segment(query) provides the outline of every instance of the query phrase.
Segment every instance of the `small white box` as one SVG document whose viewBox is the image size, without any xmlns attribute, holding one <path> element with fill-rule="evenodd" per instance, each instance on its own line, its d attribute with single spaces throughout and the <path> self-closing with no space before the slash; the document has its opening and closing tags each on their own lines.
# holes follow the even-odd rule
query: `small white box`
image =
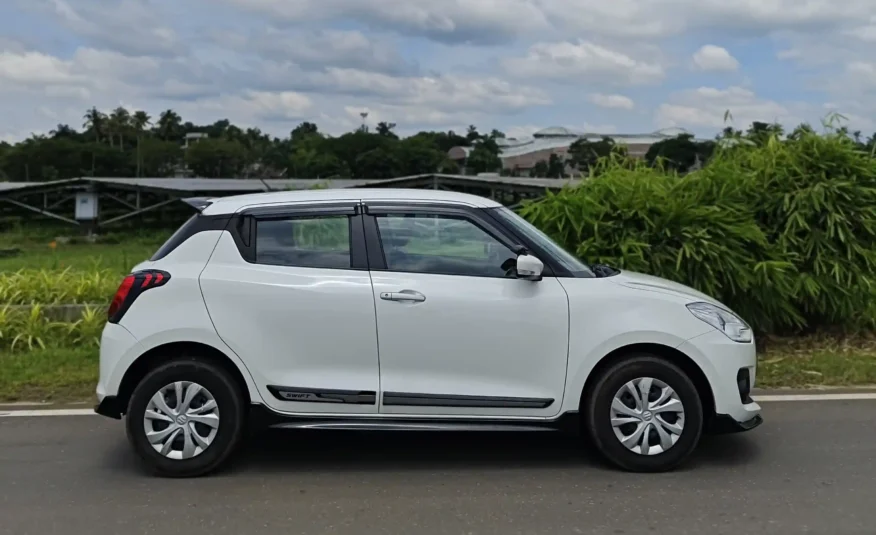
<svg viewBox="0 0 876 535">
<path fill-rule="evenodd" d="M 93 220 L 98 218 L 98 198 L 97 193 L 89 192 L 78 192 L 75 196 L 75 220 Z"/>
</svg>

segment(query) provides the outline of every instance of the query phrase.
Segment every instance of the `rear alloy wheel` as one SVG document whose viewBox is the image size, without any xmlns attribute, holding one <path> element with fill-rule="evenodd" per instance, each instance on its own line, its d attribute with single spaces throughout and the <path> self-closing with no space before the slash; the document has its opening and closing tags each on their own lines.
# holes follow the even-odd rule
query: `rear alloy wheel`
<svg viewBox="0 0 876 535">
<path fill-rule="evenodd" d="M 220 422 L 220 416 L 217 403 L 210 391 L 195 382 L 176 381 L 163 387 L 149 400 L 143 421 L 147 438 L 155 451 L 170 459 L 181 460 L 190 459 L 204 452 L 212 443 L 217 435 Z"/>
<path fill-rule="evenodd" d="M 630 471 L 653 472 L 671 470 L 687 460 L 695 448 L 702 433 L 703 421 L 702 404 L 695 386 L 681 369 L 665 359 L 650 355 L 636 355 L 623 360 L 601 374 L 589 395 L 586 413 L 588 434 L 601 453 L 613 464 Z"/>
<path fill-rule="evenodd" d="M 204 475 L 220 467 L 234 451 L 243 434 L 244 404 L 239 390 L 227 372 L 220 367 L 197 359 L 179 359 L 151 371 L 139 384 L 132 395 L 126 417 L 126 425 L 129 439 L 134 449 L 151 470 L 160 475 L 170 477 L 191 477 Z"/>
</svg>

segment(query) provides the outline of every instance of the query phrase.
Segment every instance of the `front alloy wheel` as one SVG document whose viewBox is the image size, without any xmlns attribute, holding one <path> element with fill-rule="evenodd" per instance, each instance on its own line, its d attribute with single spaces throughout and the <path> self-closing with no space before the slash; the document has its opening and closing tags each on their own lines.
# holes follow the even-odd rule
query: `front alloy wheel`
<svg viewBox="0 0 876 535">
<path fill-rule="evenodd" d="M 615 394 L 611 407 L 611 423 L 617 438 L 626 448 L 635 453 L 643 455 L 657 455 L 667 451 L 674 446 L 683 432 L 685 423 L 684 407 L 676 392 L 664 382 L 650 377 L 642 377 L 625 383 Z"/>
<path fill-rule="evenodd" d="M 686 373 L 672 361 L 657 355 L 639 353 L 628 355 L 602 371 L 586 393 L 582 411 L 587 434 L 600 453 L 613 464 L 627 470 L 641 472 L 655 472 L 671 470 L 688 459 L 698 443 L 703 427 L 703 407 L 696 387 Z"/>
</svg>

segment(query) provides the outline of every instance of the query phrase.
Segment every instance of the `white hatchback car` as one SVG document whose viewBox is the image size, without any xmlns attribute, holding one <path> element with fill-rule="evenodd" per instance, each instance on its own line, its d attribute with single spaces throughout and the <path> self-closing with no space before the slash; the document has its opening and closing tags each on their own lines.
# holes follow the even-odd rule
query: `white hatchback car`
<svg viewBox="0 0 876 535">
<path fill-rule="evenodd" d="M 215 470 L 232 455 L 249 421 L 273 426 L 327 429 L 414 430 L 542 430 L 575 427 L 614 465 L 632 471 L 664 471 L 677 466 L 689 457 L 704 432 L 746 431 L 761 424 L 760 407 L 749 396 L 756 374 L 755 346 L 749 325 L 720 303 L 686 286 L 658 278 L 582 263 L 508 208 L 479 196 L 430 190 L 347 189 L 270 193 L 191 201 L 201 209 L 154 254 L 124 279 L 110 306 L 101 344 L 97 414 L 124 419 L 132 448 L 158 475 L 195 477 Z"/>
</svg>

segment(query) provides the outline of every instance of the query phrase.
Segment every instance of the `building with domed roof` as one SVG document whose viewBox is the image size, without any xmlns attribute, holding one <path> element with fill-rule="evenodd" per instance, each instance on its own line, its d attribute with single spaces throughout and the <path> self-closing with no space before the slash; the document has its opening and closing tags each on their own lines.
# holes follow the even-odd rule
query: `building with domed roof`
<svg viewBox="0 0 876 535">
<path fill-rule="evenodd" d="M 500 149 L 500 156 L 504 169 L 516 169 L 523 172 L 530 170 L 540 161 L 547 161 L 553 153 L 565 158 L 571 145 L 581 139 L 596 142 L 608 137 L 617 144 L 626 146 L 629 154 L 635 157 L 644 157 L 651 145 L 660 141 L 691 133 L 683 128 L 675 127 L 663 129 L 651 133 L 633 134 L 605 134 L 579 131 L 564 127 L 553 126 L 535 132 L 531 137 L 519 138 L 503 138 L 495 139 Z M 460 146 L 450 149 L 448 156 L 464 167 L 464 162 L 473 148 Z"/>
</svg>

